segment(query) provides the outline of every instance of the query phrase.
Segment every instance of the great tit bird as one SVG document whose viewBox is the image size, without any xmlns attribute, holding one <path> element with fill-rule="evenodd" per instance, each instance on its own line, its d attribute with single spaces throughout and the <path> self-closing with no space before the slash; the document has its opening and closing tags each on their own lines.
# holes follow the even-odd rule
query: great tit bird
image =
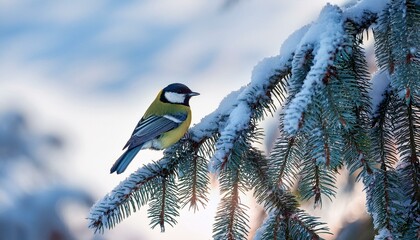
<svg viewBox="0 0 420 240">
<path fill-rule="evenodd" d="M 199 93 L 191 91 L 187 86 L 179 83 L 174 83 L 169 85 L 160 91 L 155 99 L 146 111 L 144 115 L 136 126 L 130 138 L 123 149 L 128 148 L 115 162 L 110 171 L 112 173 L 116 171 L 118 175 L 123 172 L 136 155 L 142 149 L 150 149 L 161 150 L 169 147 L 181 139 L 188 129 L 191 122 L 191 112 L 189 102 L 191 97 L 199 95 Z"/>
</svg>

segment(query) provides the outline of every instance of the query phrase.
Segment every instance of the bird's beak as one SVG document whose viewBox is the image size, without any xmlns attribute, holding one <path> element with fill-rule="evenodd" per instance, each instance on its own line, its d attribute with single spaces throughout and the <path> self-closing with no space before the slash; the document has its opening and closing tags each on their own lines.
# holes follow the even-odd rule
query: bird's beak
<svg viewBox="0 0 420 240">
<path fill-rule="evenodd" d="M 187 95 L 191 97 L 193 96 L 197 96 L 201 94 L 197 92 L 192 92 Z"/>
</svg>

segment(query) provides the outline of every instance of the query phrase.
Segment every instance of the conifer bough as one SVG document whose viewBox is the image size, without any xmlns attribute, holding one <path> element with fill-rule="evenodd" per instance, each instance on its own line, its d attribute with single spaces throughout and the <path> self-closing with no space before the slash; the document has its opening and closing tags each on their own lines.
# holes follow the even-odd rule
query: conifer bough
<svg viewBox="0 0 420 240">
<path fill-rule="evenodd" d="M 216 110 L 190 129 L 186 137 L 165 151 L 163 159 L 142 167 L 132 174 L 92 207 L 89 216 L 89 227 L 98 232 L 110 229 L 144 205 L 149 204 L 148 213 L 152 228 L 158 225 L 163 232 L 167 223 L 174 227 L 181 207 L 187 206 L 195 210 L 206 205 L 209 191 L 209 170 L 218 176 L 221 196 L 213 227 L 214 239 L 246 239 L 249 231 L 247 208 L 240 200 L 241 193 L 252 190 L 255 198 L 265 209 L 267 216 L 253 239 L 319 239 L 321 234 L 329 232 L 328 226 L 299 208 L 298 200 L 313 200 L 315 206 L 321 205 L 325 196 L 332 201 L 336 193 L 336 174 L 345 166 L 352 174 L 357 172 L 364 185 L 367 198 L 367 211 L 372 215 L 377 239 L 419 239 L 420 219 L 420 169 L 419 165 L 420 145 L 420 2 L 412 0 L 393 0 L 387 1 L 365 0 L 344 8 L 327 4 L 321 12 L 317 21 L 296 31 L 283 45 L 279 56 L 264 59 L 254 69 L 250 84 L 226 96 Z M 252 145 L 263 137 L 257 125 L 269 114 L 273 115 L 280 106 L 280 134 L 270 155 L 266 156 Z M 375 55 L 380 72 L 371 80 L 362 44 L 364 32 L 373 29 L 375 44 Z M 291 194 L 291 187 L 297 184 L 301 199 Z"/>
</svg>

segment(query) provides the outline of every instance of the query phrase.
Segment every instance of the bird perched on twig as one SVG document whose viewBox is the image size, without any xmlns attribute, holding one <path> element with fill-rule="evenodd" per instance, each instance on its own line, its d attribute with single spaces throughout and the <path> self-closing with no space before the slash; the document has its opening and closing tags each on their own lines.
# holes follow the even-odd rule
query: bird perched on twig
<svg viewBox="0 0 420 240">
<path fill-rule="evenodd" d="M 199 93 L 191 91 L 188 87 L 183 84 L 177 83 L 173 83 L 162 89 L 147 110 L 136 126 L 130 138 L 123 149 L 128 149 L 115 162 L 110 171 L 111 173 L 116 172 L 119 174 L 123 172 L 136 155 L 142 149 L 152 149 L 159 150 L 167 148 L 181 139 L 188 129 L 191 122 L 191 110 L 189 105 L 189 101 L 191 97 L 199 95 Z"/>
</svg>

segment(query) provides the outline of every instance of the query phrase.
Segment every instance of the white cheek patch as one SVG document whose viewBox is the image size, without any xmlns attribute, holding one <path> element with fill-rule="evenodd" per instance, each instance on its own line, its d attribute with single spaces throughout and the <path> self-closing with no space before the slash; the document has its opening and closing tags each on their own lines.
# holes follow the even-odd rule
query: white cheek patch
<svg viewBox="0 0 420 240">
<path fill-rule="evenodd" d="M 185 99 L 185 95 L 183 94 L 176 93 L 172 92 L 165 92 L 164 95 L 167 100 L 172 103 L 184 103 Z"/>
</svg>

